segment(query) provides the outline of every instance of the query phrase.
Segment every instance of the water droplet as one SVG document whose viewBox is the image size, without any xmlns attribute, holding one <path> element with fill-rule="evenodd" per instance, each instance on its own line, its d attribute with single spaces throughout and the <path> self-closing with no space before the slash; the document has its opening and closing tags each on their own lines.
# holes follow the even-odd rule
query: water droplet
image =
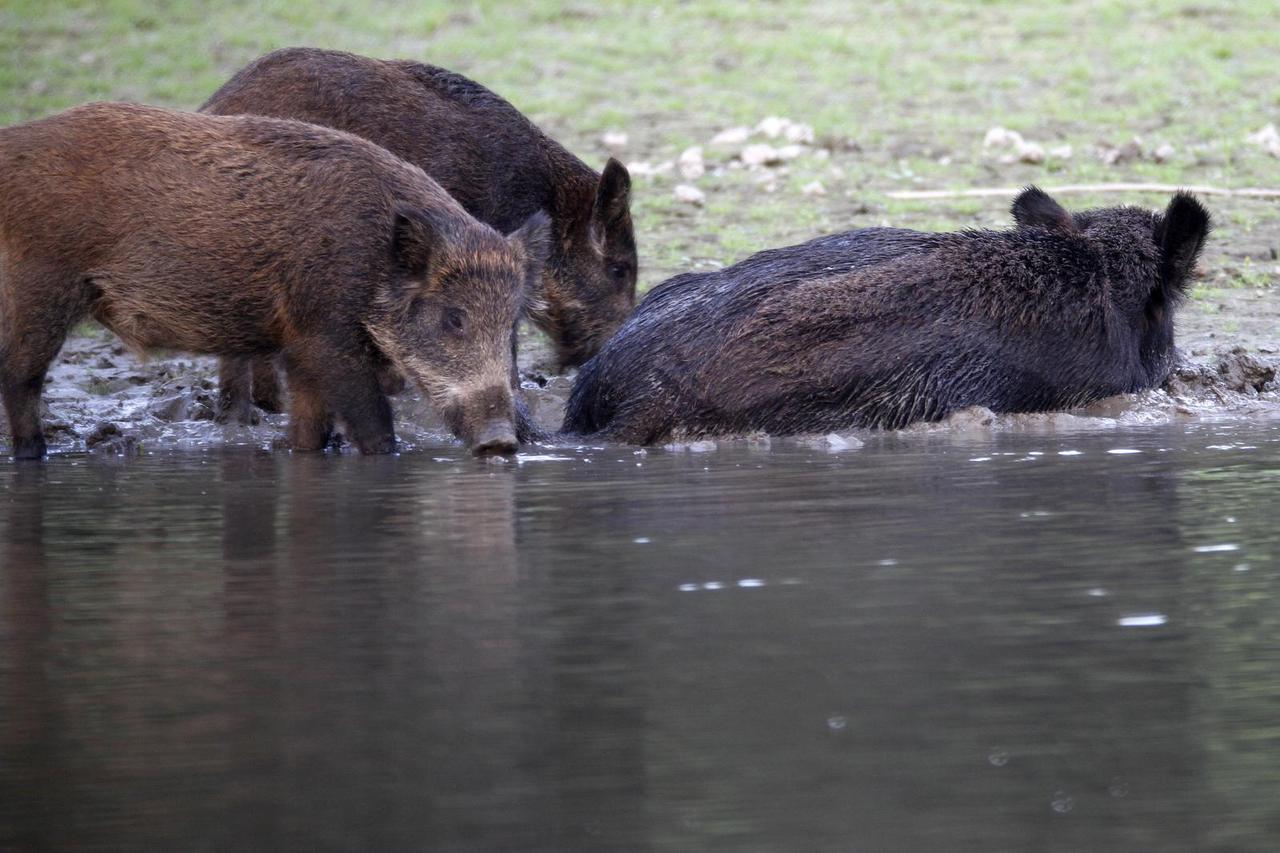
<svg viewBox="0 0 1280 853">
<path fill-rule="evenodd" d="M 1104 597 L 1108 595 L 1108 591 L 1100 587 L 1088 589 L 1087 594 L 1092 597 Z"/>
<path fill-rule="evenodd" d="M 765 586 L 765 581 L 753 578 L 745 578 L 737 581 L 737 586 L 744 588 L 756 588 Z"/>
<path fill-rule="evenodd" d="M 1074 450 L 1065 450 L 1059 451 L 1057 455 L 1062 456 L 1076 456 L 1083 455 L 1082 451 Z"/>
<path fill-rule="evenodd" d="M 1224 519 L 1227 523 L 1236 523 L 1237 519 L 1234 517 L 1229 516 Z"/>
<path fill-rule="evenodd" d="M 1195 546 L 1192 550 L 1197 553 L 1208 553 L 1231 552 L 1239 550 L 1239 545 L 1230 543 L 1224 543 L 1222 544 Z"/>
<path fill-rule="evenodd" d="M 700 588 L 698 584 L 694 583 L 685 583 L 680 585 L 679 585 L 678 589 L 683 592 L 689 592 L 698 591 Z"/>
<path fill-rule="evenodd" d="M 1003 767 L 1008 763 L 1010 756 L 1006 750 L 1000 749 L 995 749 L 988 755 L 987 759 L 990 764 L 995 767 Z"/>
<path fill-rule="evenodd" d="M 898 560 L 890 558 L 886 559 L 878 560 L 877 565 L 887 567 L 894 566 L 898 565 Z"/>
<path fill-rule="evenodd" d="M 1106 451 L 1108 454 L 1115 455 L 1120 455 L 1139 454 L 1143 452 L 1137 449 L 1121 448 L 1117 448 Z"/>
<path fill-rule="evenodd" d="M 638 537 L 633 539 L 633 543 L 638 544 L 648 544 L 652 541 L 647 537 Z"/>
<path fill-rule="evenodd" d="M 1160 626 L 1167 623 L 1167 616 L 1159 613 L 1149 613 L 1147 614 L 1136 614 L 1122 617 L 1116 621 L 1118 625 L 1124 627 L 1147 627 Z"/>
<path fill-rule="evenodd" d="M 847 727 L 847 719 L 843 716 L 836 715 L 829 718 L 828 717 L 827 724 L 830 729 L 834 731 L 840 731 Z"/>
<path fill-rule="evenodd" d="M 713 581 L 711 582 L 705 582 L 702 586 L 704 590 L 719 590 L 724 588 L 723 582 Z"/>
<path fill-rule="evenodd" d="M 1239 572 L 1248 572 L 1250 569 L 1250 565 L 1247 563 L 1240 563 L 1234 566 L 1234 571 Z"/>
<path fill-rule="evenodd" d="M 982 462 L 991 461 L 992 457 L 988 456 L 983 457 L 975 457 L 968 460 L 971 462 Z"/>
<path fill-rule="evenodd" d="M 1074 799 L 1066 794 L 1064 791 L 1058 791 L 1053 794 L 1051 802 L 1051 807 L 1055 813 L 1064 814 L 1071 812 L 1074 808 Z"/>
</svg>

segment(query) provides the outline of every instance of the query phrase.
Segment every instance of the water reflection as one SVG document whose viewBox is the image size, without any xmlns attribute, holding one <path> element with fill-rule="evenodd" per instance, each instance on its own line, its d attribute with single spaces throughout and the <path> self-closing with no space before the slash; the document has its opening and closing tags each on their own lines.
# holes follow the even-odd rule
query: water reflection
<svg viewBox="0 0 1280 853">
<path fill-rule="evenodd" d="M 403 849 L 473 850 L 784 849 L 1270 849 L 1280 830 L 1280 774 L 1269 759 L 1280 727 L 1273 504 L 1280 429 L 1258 425 L 1126 431 L 1125 435 L 881 436 L 853 453 L 798 446 L 723 446 L 714 453 L 566 449 L 517 465 L 478 464 L 453 448 L 395 458 L 301 457 L 244 450 L 143 458 L 120 464 L 85 458 L 0 467 L 0 849 Z"/>
</svg>

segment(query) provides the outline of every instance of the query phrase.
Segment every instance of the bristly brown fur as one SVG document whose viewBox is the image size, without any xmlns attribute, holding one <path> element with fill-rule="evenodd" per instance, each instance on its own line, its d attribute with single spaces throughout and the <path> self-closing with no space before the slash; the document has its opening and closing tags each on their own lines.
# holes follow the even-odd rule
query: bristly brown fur
<svg viewBox="0 0 1280 853">
<path fill-rule="evenodd" d="M 351 441 L 366 452 L 386 452 L 394 446 L 390 408 L 378 382 L 391 354 L 368 331 L 376 327 L 399 354 L 414 357 L 425 391 L 447 398 L 447 415 L 466 441 L 503 419 L 512 433 L 510 334 L 530 280 L 538 275 L 545 222 L 513 241 L 478 222 L 422 171 L 357 136 L 298 122 L 247 116 L 219 117 L 122 104 L 88 104 L 48 118 L 0 130 L 0 383 L 19 457 L 39 457 L 45 448 L 37 416 L 45 371 L 74 322 L 92 315 L 135 348 L 167 347 L 246 360 L 281 354 L 292 385 L 290 440 L 298 450 L 324 447 L 335 417 L 344 422 Z M 507 387 L 505 410 L 486 389 L 483 403 L 448 389 Z M 461 316 L 462 331 L 448 325 Z"/>
<path fill-rule="evenodd" d="M 1069 214 L 1044 193 L 1030 187 L 1012 205 L 1019 227 L 1012 230 L 929 234 L 885 227 L 865 229 L 763 252 L 721 271 L 677 276 L 653 290 L 600 354 L 581 369 L 568 402 L 563 431 L 639 443 L 659 442 L 676 430 L 693 434 L 735 433 L 758 430 L 779 434 L 871 427 L 897 428 L 918 420 L 936 420 L 967 406 L 984 406 L 998 412 L 1039 411 L 1074 407 L 1106 396 L 1154 387 L 1164 380 L 1174 361 L 1173 312 L 1186 290 L 1209 227 L 1209 215 L 1191 195 L 1177 194 L 1162 214 L 1127 206 Z"/>
<path fill-rule="evenodd" d="M 385 61 L 330 50 L 287 48 L 265 55 L 240 71 L 202 106 L 202 111 L 220 114 L 254 114 L 296 119 L 348 131 L 371 140 L 427 171 L 475 217 L 507 234 L 540 209 L 549 213 L 554 235 L 542 282 L 531 307 L 530 318 L 549 335 L 564 366 L 579 365 L 596 353 L 634 307 L 637 266 L 635 239 L 628 208 L 630 183 L 625 167 L 613 159 L 599 175 L 531 123 L 508 102 L 477 83 L 445 69 L 410 61 Z"/>
</svg>

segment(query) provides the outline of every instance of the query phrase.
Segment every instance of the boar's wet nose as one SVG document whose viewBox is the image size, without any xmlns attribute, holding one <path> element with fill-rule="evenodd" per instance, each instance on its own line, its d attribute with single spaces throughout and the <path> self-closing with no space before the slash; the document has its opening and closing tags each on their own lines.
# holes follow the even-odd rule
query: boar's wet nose
<svg viewBox="0 0 1280 853">
<path fill-rule="evenodd" d="M 473 454 L 477 456 L 494 455 L 508 455 L 515 454 L 518 449 L 518 442 L 511 423 L 504 419 L 496 419 L 488 422 L 481 430 L 471 448 Z"/>
</svg>

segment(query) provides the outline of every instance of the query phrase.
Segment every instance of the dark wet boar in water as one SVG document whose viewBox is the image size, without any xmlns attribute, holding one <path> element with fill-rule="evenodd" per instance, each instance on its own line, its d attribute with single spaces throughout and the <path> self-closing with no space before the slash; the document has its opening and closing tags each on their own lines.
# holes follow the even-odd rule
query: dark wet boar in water
<svg viewBox="0 0 1280 853">
<path fill-rule="evenodd" d="M 539 214 L 510 238 L 477 221 L 419 169 L 356 136 L 301 123 L 257 117 L 219 117 L 121 104 L 93 104 L 0 131 L 0 382 L 18 458 L 37 458 L 46 451 L 37 413 L 46 370 L 73 324 L 92 315 L 137 350 L 162 347 L 248 359 L 280 352 L 293 390 L 290 439 L 295 450 L 318 450 L 328 443 L 336 415 L 353 444 L 366 453 L 393 450 L 392 412 L 377 377 L 388 361 L 415 380 L 436 404 L 451 429 L 478 453 L 515 451 L 511 331 L 537 275 L 549 236 L 546 219 Z"/>
<path fill-rule="evenodd" d="M 1044 192 L 1029 187 L 1014 201 L 1015 230 L 931 233 L 885 228 L 859 230 L 758 254 L 721 271 L 677 276 L 652 291 L 601 353 L 582 369 L 571 393 L 563 429 L 570 433 L 595 433 L 626 442 L 651 443 L 678 432 L 696 435 L 763 430 L 777 435 L 862 427 L 897 428 L 919 420 L 936 420 L 967 406 L 984 406 L 998 412 L 1028 412 L 1071 408 L 1106 396 L 1158 386 L 1174 364 L 1173 313 L 1186 292 L 1210 224 L 1208 212 L 1190 195 L 1177 194 L 1162 213 L 1124 206 L 1069 214 Z"/>
<path fill-rule="evenodd" d="M 385 61 L 334 51 L 293 47 L 267 54 L 240 71 L 200 108 L 206 113 L 253 114 L 300 120 L 344 130 L 366 138 L 425 170 L 474 216 L 506 234 L 541 209 L 551 216 L 554 239 L 530 318 L 550 336 L 563 366 L 579 365 L 596 353 L 634 307 L 637 266 L 636 246 L 629 210 L 630 178 L 624 166 L 612 158 L 600 175 L 541 131 L 508 102 L 482 86 L 454 72 L 411 61 Z M 269 371 L 254 375 L 254 397 L 269 409 L 277 396 Z"/>
</svg>

